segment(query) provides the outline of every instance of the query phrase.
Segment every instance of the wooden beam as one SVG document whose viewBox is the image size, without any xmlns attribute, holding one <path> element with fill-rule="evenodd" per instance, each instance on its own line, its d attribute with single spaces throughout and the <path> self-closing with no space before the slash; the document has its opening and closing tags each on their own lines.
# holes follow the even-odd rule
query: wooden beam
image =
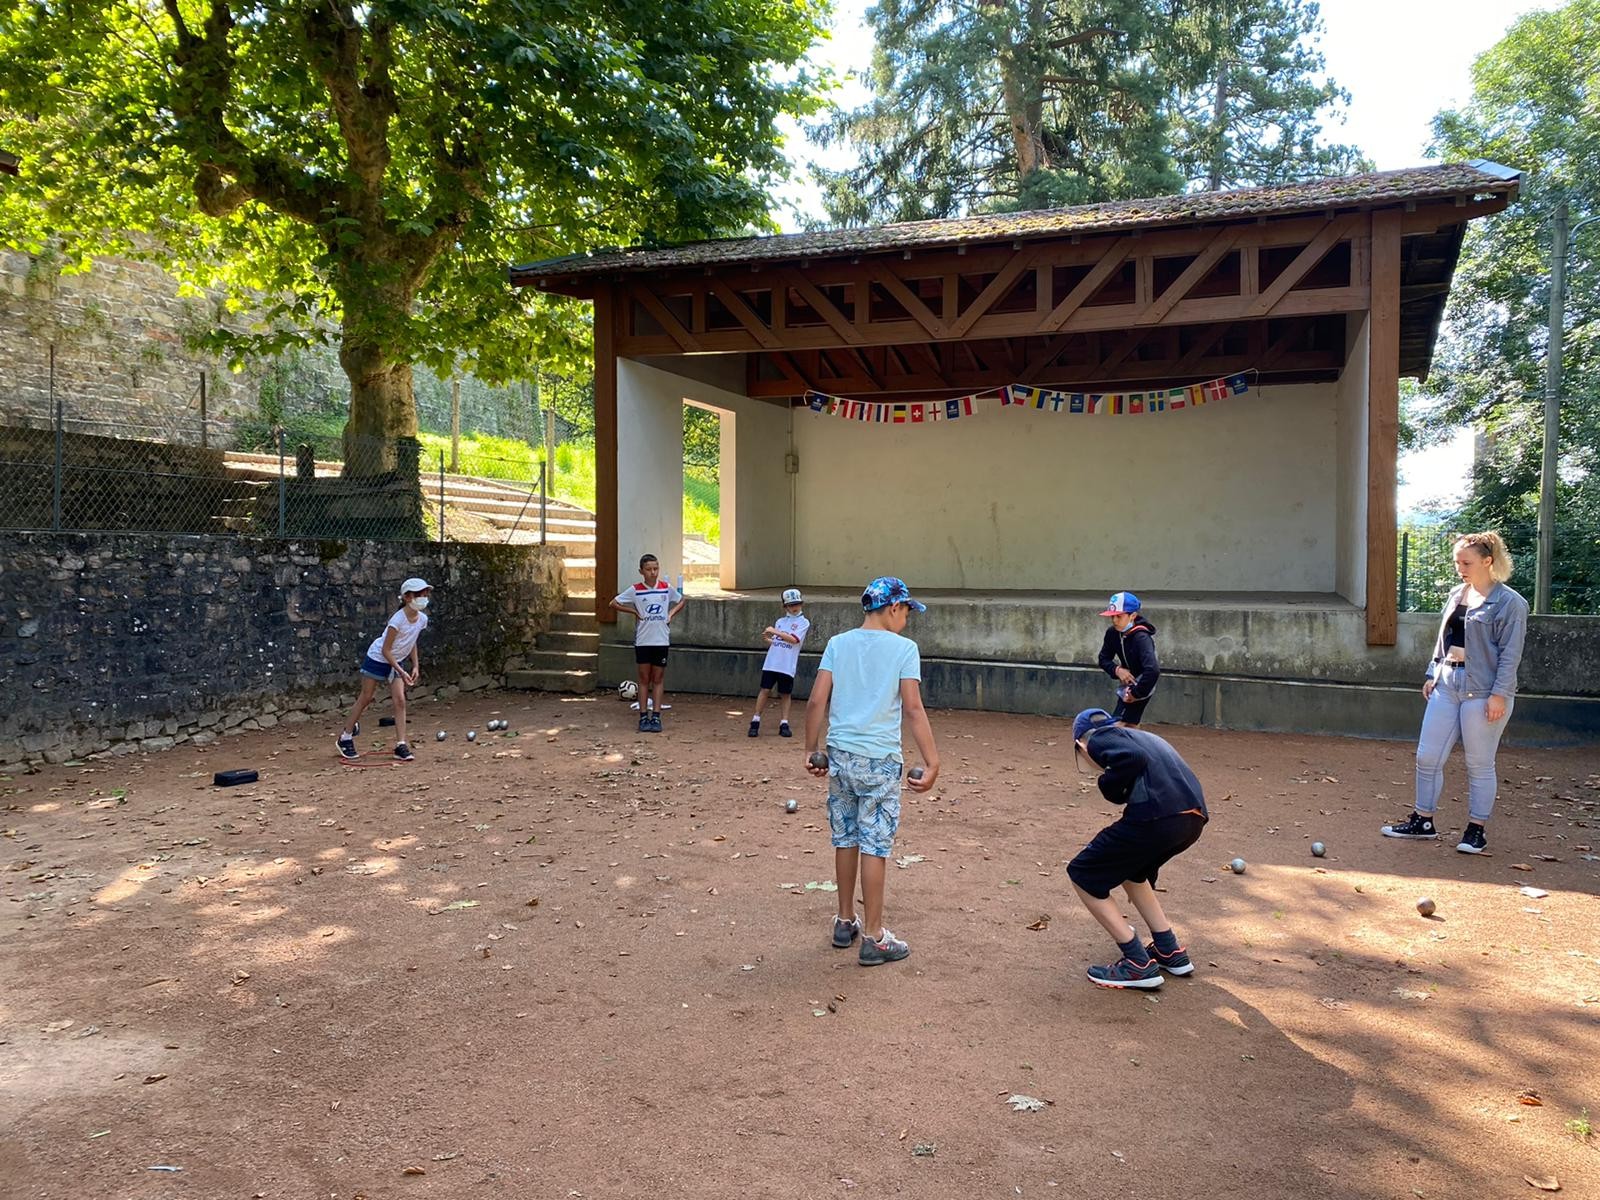
<svg viewBox="0 0 1600 1200">
<path fill-rule="evenodd" d="M 698 351 L 702 348 L 700 342 L 676 317 L 650 288 L 641 284 L 636 284 L 628 289 L 628 296 L 646 309 L 683 351 Z"/>
<path fill-rule="evenodd" d="M 1023 272 L 1034 265 L 1033 256 L 1021 250 L 1015 252 L 1010 261 L 994 276 L 968 309 L 957 317 L 949 326 L 949 335 L 954 338 L 963 338 L 984 315 L 1013 289 Z"/>
<path fill-rule="evenodd" d="M 861 345 L 867 340 L 863 332 L 857 329 L 805 274 L 796 269 L 791 268 L 781 272 L 789 285 L 803 297 L 810 306 L 835 332 L 848 345 Z"/>
<path fill-rule="evenodd" d="M 905 281 L 879 263 L 871 268 L 871 278 L 905 309 L 908 314 L 936 339 L 941 339 L 949 336 L 949 327 L 946 321 L 935 315 Z"/>
<path fill-rule="evenodd" d="M 1369 336 L 1367 431 L 1366 628 L 1368 645 L 1395 646 L 1397 638 L 1397 466 L 1398 444 L 1401 244 L 1403 213 L 1399 208 L 1378 211 L 1371 215 L 1371 293 Z"/>
<path fill-rule="evenodd" d="M 595 443 L 596 450 L 595 535 L 595 616 L 602 624 L 615 624 L 618 615 L 609 602 L 618 593 L 618 415 L 616 333 L 620 306 L 615 288 L 606 288 L 595 294 L 593 324 Z"/>
<path fill-rule="evenodd" d="M 1217 324 L 1206 329 L 1187 351 L 1178 357 L 1175 368 L 1175 373 L 1180 375 L 1191 370 L 1210 353 L 1214 346 L 1226 336 L 1232 326 L 1227 324 Z"/>
<path fill-rule="evenodd" d="M 1135 242 L 1133 237 L 1125 236 L 1110 244 L 1099 260 L 1073 290 L 1038 323 L 1039 332 L 1047 332 L 1061 329 L 1086 301 L 1091 298 L 1122 265 Z"/>
<path fill-rule="evenodd" d="M 1186 298 L 1196 285 L 1200 283 L 1234 247 L 1239 235 L 1239 227 L 1231 227 L 1220 231 L 1213 241 L 1147 309 L 1141 324 L 1158 324 L 1177 303 Z"/>
<path fill-rule="evenodd" d="M 893 345 L 926 342 L 949 347 L 954 341 L 932 339 L 918 322 L 908 319 L 874 322 L 865 333 L 844 322 L 852 335 L 849 341 L 825 325 L 790 328 L 781 332 L 784 349 L 837 348 L 850 345 Z M 1367 286 L 1292 290 L 1274 305 L 1273 317 L 1332 314 L 1366 311 L 1370 298 Z M 1179 301 L 1159 324 L 1166 325 L 1198 325 L 1251 319 L 1252 299 L 1226 296 Z M 1080 308 L 1058 330 L 1063 333 L 1125 330 L 1137 326 L 1141 309 L 1132 303 Z M 1040 328 L 1037 314 L 1030 309 L 1026 312 L 990 314 L 977 322 L 967 335 L 971 340 L 996 341 L 1009 337 L 1032 336 L 1055 331 Z M 727 329 L 709 332 L 699 339 L 705 352 L 751 352 L 767 349 L 746 329 Z M 670 355 L 683 352 L 676 342 L 663 334 L 620 338 L 617 351 L 624 356 Z"/>
<path fill-rule="evenodd" d="M 1246 315 L 1252 317 L 1263 317 L 1272 313 L 1279 302 L 1312 270 L 1325 258 L 1335 245 L 1349 236 L 1364 221 L 1358 213 L 1332 221 L 1301 251 L 1291 263 L 1251 305 Z"/>
<path fill-rule="evenodd" d="M 764 348 L 773 349 L 782 345 L 782 341 L 746 302 L 722 280 L 713 278 L 710 285 L 711 291 Z"/>
</svg>

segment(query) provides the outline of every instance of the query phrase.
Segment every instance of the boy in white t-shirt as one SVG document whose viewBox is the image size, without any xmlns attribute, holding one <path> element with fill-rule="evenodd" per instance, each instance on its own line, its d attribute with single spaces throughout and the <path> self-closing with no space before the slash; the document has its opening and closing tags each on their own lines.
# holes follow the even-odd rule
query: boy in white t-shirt
<svg viewBox="0 0 1600 1200">
<path fill-rule="evenodd" d="M 420 676 L 420 660 L 416 643 L 429 622 L 426 613 L 432 588 L 424 579 L 414 577 L 405 581 L 400 592 L 402 606 L 390 619 L 383 632 L 369 646 L 359 672 L 362 686 L 349 721 L 337 738 L 341 758 L 351 761 L 361 758 L 353 739 L 362 713 L 371 702 L 380 683 L 389 683 L 393 702 L 397 742 L 393 757 L 399 761 L 410 761 L 415 757 L 406 740 L 406 687 L 415 686 Z M 407 671 L 401 661 L 409 656 L 411 670 Z"/>
<path fill-rule="evenodd" d="M 860 933 L 859 965 L 871 966 L 905 959 L 911 950 L 882 924 L 886 864 L 900 817 L 902 711 L 925 765 L 922 776 L 906 780 L 913 792 L 928 792 L 939 774 L 939 758 L 920 692 L 920 656 L 917 644 L 901 636 L 911 612 L 926 611 L 899 578 L 881 577 L 869 583 L 861 598 L 865 616 L 860 627 L 829 639 L 807 702 L 805 747 L 808 773 L 829 779 L 828 808 L 840 908 L 832 923 L 832 946 L 846 950 Z M 809 757 L 822 743 L 826 726 L 826 765 L 814 765 Z M 858 872 L 866 925 L 854 913 Z"/>
<path fill-rule="evenodd" d="M 664 694 L 664 678 L 670 643 L 669 625 L 682 609 L 684 601 L 681 591 L 660 578 L 660 564 L 655 555 L 647 554 L 640 558 L 639 568 L 642 580 L 612 599 L 612 608 L 633 614 L 637 619 L 635 635 L 635 654 L 638 673 L 640 716 L 638 732 L 662 732 L 661 716 Z"/>
<path fill-rule="evenodd" d="M 763 666 L 758 695 L 748 733 L 749 738 L 759 736 L 763 712 L 774 689 L 780 697 L 780 720 L 779 735 L 785 738 L 792 737 L 789 719 L 793 687 L 798 671 L 799 657 L 810 623 L 802 614 L 803 596 L 799 589 L 791 587 L 783 591 L 781 599 L 786 614 L 763 631 L 763 637 L 769 647 Z"/>
</svg>

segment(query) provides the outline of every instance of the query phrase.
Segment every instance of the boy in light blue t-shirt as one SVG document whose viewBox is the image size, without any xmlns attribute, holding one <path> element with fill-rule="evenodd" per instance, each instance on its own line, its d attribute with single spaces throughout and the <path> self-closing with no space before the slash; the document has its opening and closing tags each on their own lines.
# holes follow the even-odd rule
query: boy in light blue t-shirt
<svg viewBox="0 0 1600 1200">
<path fill-rule="evenodd" d="M 925 764 L 922 777 L 906 781 L 914 792 L 930 791 L 940 770 L 938 754 L 920 692 L 920 656 L 916 644 L 901 635 L 912 611 L 927 611 L 899 578 L 881 577 L 869 583 L 862 596 L 863 625 L 828 640 L 806 710 L 807 771 L 829 779 L 828 805 L 832 844 L 835 850 L 839 913 L 832 922 L 832 946 L 845 950 L 861 932 L 859 965 L 870 966 L 905 959 L 911 950 L 882 924 L 886 865 L 900 818 L 902 713 Z M 809 758 L 821 744 L 826 730 L 827 765 L 813 765 Z M 855 913 L 856 884 L 859 875 L 865 923 Z"/>
</svg>

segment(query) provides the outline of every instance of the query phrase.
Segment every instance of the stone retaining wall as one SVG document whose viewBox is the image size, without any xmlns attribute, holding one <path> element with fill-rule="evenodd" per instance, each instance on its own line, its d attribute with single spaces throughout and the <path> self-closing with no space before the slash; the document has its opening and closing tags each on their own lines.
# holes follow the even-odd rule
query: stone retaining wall
<svg viewBox="0 0 1600 1200">
<path fill-rule="evenodd" d="M 186 742 L 203 744 L 231 730 L 293 722 L 352 702 L 360 658 L 396 607 L 398 586 L 407 576 L 422 575 L 436 587 L 421 648 L 424 695 L 495 686 L 562 607 L 565 589 L 560 551 L 540 546 L 203 538 L 178 535 L 0 533 L 0 764 L 163 749 Z"/>
</svg>

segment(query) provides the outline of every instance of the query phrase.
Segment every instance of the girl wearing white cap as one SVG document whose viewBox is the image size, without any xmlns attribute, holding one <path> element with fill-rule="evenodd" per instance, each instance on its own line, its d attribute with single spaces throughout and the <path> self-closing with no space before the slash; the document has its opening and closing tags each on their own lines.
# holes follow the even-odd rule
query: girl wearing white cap
<svg viewBox="0 0 1600 1200">
<path fill-rule="evenodd" d="M 361 757 L 354 740 L 362 713 L 371 702 L 380 683 L 388 683 L 393 701 L 397 742 L 393 757 L 399 761 L 410 761 L 415 757 L 406 740 L 406 687 L 415 685 L 420 677 L 420 661 L 417 647 L 418 639 L 428 623 L 426 613 L 432 588 L 425 580 L 413 577 L 405 581 L 400 590 L 402 606 L 389 620 L 382 634 L 370 644 L 360 668 L 361 690 L 349 721 L 338 737 L 339 753 L 344 760 L 353 761 Z M 401 663 L 408 655 L 410 659 L 409 673 Z"/>
</svg>

